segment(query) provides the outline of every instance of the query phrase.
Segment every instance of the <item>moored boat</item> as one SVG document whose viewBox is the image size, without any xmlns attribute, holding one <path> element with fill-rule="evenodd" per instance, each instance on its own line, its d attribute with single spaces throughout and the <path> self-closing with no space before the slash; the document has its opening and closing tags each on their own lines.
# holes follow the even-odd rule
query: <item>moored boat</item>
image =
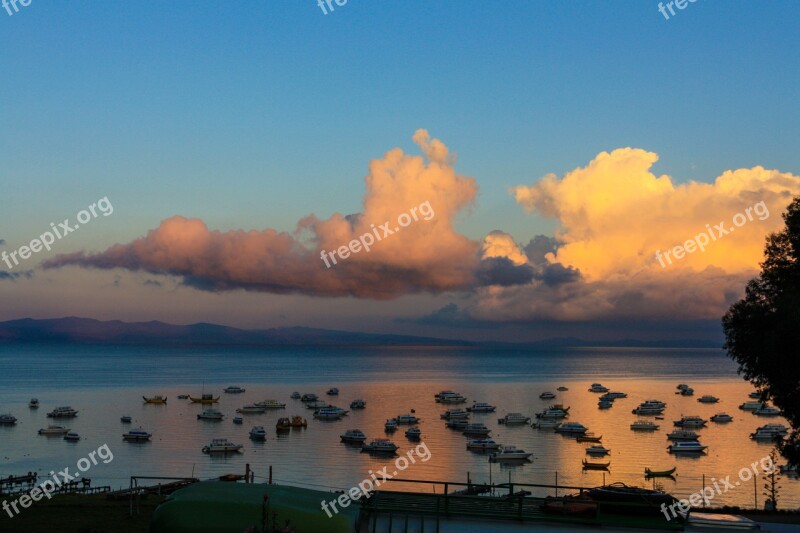
<svg viewBox="0 0 800 533">
<path fill-rule="evenodd" d="M 608 409 L 612 407 L 613 403 L 610 401 L 599 400 L 598 404 L 598 408 L 601 409 Z"/>
<path fill-rule="evenodd" d="M 227 438 L 214 438 L 209 445 L 207 445 L 202 448 L 202 452 L 208 454 L 219 454 L 236 453 L 240 452 L 244 445 L 231 443 Z"/>
<path fill-rule="evenodd" d="M 750 438 L 754 440 L 767 441 L 779 440 L 788 433 L 787 427 L 781 424 L 768 424 L 758 428 L 755 432 L 750 434 Z"/>
<path fill-rule="evenodd" d="M 392 432 L 398 429 L 398 424 L 396 420 L 392 418 L 386 420 L 384 427 L 386 432 Z"/>
<path fill-rule="evenodd" d="M 768 405 L 764 402 L 758 401 L 756 402 L 745 402 L 739 405 L 739 409 L 743 410 L 754 411 L 762 408 Z"/>
<path fill-rule="evenodd" d="M 633 504 L 632 508 L 625 508 L 626 514 L 639 514 L 642 512 L 655 512 L 660 513 L 660 507 L 663 505 L 669 505 L 677 501 L 674 497 L 662 491 L 653 490 L 637 487 L 632 487 L 619 482 L 587 490 L 585 494 L 597 502 L 606 502 L 615 504 L 615 508 L 621 512 L 621 509 L 624 504 Z M 641 506 L 642 504 L 650 504 L 650 509 Z"/>
<path fill-rule="evenodd" d="M 239 394 L 243 393 L 247 390 L 243 388 L 238 386 L 230 386 L 223 389 L 224 394 L 225 393 L 232 394 Z"/>
<path fill-rule="evenodd" d="M 126 424 L 131 423 L 132 421 L 132 417 L 128 415 L 123 415 L 120 419 L 121 423 Z"/>
<path fill-rule="evenodd" d="M 70 431 L 65 434 L 63 438 L 65 441 L 74 442 L 80 441 L 81 439 L 80 435 L 76 432 Z"/>
<path fill-rule="evenodd" d="M 436 402 L 444 404 L 454 404 L 465 403 L 467 400 L 467 398 L 457 393 L 452 393 L 450 394 L 446 394 L 439 396 L 436 400 Z"/>
<path fill-rule="evenodd" d="M 313 402 L 318 400 L 319 399 L 317 395 L 312 393 L 306 393 L 301 396 L 301 401 L 305 403 L 308 402 Z"/>
<path fill-rule="evenodd" d="M 601 463 L 591 462 L 584 459 L 582 462 L 583 469 L 588 470 L 606 470 L 610 467 L 610 462 Z"/>
<path fill-rule="evenodd" d="M 711 395 L 705 395 L 697 399 L 698 402 L 703 403 L 715 403 L 719 402 L 719 398 L 716 397 Z"/>
<path fill-rule="evenodd" d="M 552 399 L 556 398 L 556 394 L 550 391 L 544 391 L 546 392 L 542 392 L 539 396 L 540 399 Z"/>
<path fill-rule="evenodd" d="M 72 418 L 77 417 L 78 411 L 69 406 L 60 406 L 62 407 L 57 407 L 52 411 L 46 414 L 48 418 Z"/>
<path fill-rule="evenodd" d="M 289 424 L 291 428 L 306 428 L 308 423 L 306 419 L 298 415 L 295 415 L 291 417 Z"/>
<path fill-rule="evenodd" d="M 256 404 L 247 404 L 240 408 L 236 409 L 236 412 L 242 414 L 260 414 L 266 412 L 266 407 Z"/>
<path fill-rule="evenodd" d="M 605 455 L 609 454 L 611 450 L 599 444 L 591 446 L 586 448 L 586 454 L 591 455 Z"/>
<path fill-rule="evenodd" d="M 328 390 L 326 394 L 329 395 L 334 396 L 339 394 L 339 389 L 335 387 L 333 387 Z"/>
<path fill-rule="evenodd" d="M 645 473 L 645 477 L 669 477 L 673 475 L 676 470 L 676 466 L 668 470 L 664 470 L 660 471 L 652 470 L 647 466 L 644 471 Z"/>
<path fill-rule="evenodd" d="M 526 424 L 530 422 L 530 418 L 520 413 L 516 412 L 512 412 L 507 414 L 502 418 L 498 420 L 498 424 L 513 425 L 517 425 Z"/>
<path fill-rule="evenodd" d="M 462 430 L 469 425 L 469 421 L 467 419 L 459 418 L 448 420 L 445 424 L 445 426 L 450 429 L 458 430 Z"/>
<path fill-rule="evenodd" d="M 376 453 L 395 454 L 398 447 L 394 443 L 387 439 L 375 439 L 368 444 L 362 444 L 361 450 L 365 452 Z"/>
<path fill-rule="evenodd" d="M 292 393 L 290 397 L 293 399 L 301 399 L 302 395 L 298 392 L 296 391 Z"/>
<path fill-rule="evenodd" d="M 569 412 L 570 407 L 565 407 L 561 404 L 554 404 L 549 407 L 540 413 L 537 413 L 535 416 L 540 419 L 562 419 L 567 417 Z"/>
<path fill-rule="evenodd" d="M 761 416 L 768 416 L 766 417 L 781 416 L 781 411 L 775 407 L 769 406 L 765 406 L 752 412 L 754 415 Z"/>
<path fill-rule="evenodd" d="M 565 386 L 559 386 L 557 389 L 557 390 L 562 392 L 564 391 L 568 391 L 569 389 Z"/>
<path fill-rule="evenodd" d="M 440 418 L 445 420 L 464 419 L 469 419 L 470 413 L 465 410 L 461 409 L 457 409 L 453 410 L 448 410 L 440 415 Z"/>
<path fill-rule="evenodd" d="M 366 441 L 367 437 L 361 430 L 357 429 L 347 429 L 344 434 L 340 435 L 341 442 L 351 444 L 362 444 Z"/>
<path fill-rule="evenodd" d="M 234 422 L 232 423 L 239 425 L 243 424 L 244 419 L 240 416 L 235 416 L 232 421 Z"/>
<path fill-rule="evenodd" d="M 254 440 L 266 440 L 266 429 L 262 426 L 254 426 L 249 432 L 250 438 Z"/>
<path fill-rule="evenodd" d="M 496 411 L 496 406 L 483 402 L 474 402 L 472 406 L 466 408 L 466 412 L 479 413 L 488 413 Z"/>
<path fill-rule="evenodd" d="M 357 400 L 353 400 L 350 404 L 350 408 L 354 410 L 359 409 L 364 409 L 366 406 L 366 401 L 362 399 L 355 399 Z"/>
<path fill-rule="evenodd" d="M 472 423 L 463 428 L 462 433 L 467 436 L 485 436 L 490 433 L 490 429 L 482 423 Z"/>
<path fill-rule="evenodd" d="M 605 393 L 610 392 L 608 388 L 598 383 L 593 383 L 588 390 L 590 391 L 588 392 L 601 393 Z"/>
<path fill-rule="evenodd" d="M 584 435 L 578 435 L 575 440 L 580 443 L 589 442 L 597 443 L 601 442 L 602 436 L 595 436 L 592 432 Z"/>
<path fill-rule="evenodd" d="M 707 421 L 698 416 L 683 416 L 680 420 L 674 421 L 674 426 L 684 428 L 701 428 L 707 425 Z"/>
<path fill-rule="evenodd" d="M 703 445 L 696 441 L 681 441 L 670 445 L 667 448 L 670 453 L 704 453 L 708 446 Z"/>
<path fill-rule="evenodd" d="M 658 430 L 660 426 L 652 421 L 644 420 L 638 420 L 631 424 L 630 429 L 637 431 L 653 431 Z"/>
<path fill-rule="evenodd" d="M 137 428 L 129 431 L 122 436 L 124 441 L 135 442 L 140 442 L 149 441 L 152 436 L 152 434 L 148 432 L 141 428 Z"/>
<path fill-rule="evenodd" d="M 197 419 L 201 420 L 205 420 L 218 421 L 223 419 L 225 417 L 219 410 L 209 408 L 204 410 L 199 414 L 197 414 Z"/>
<path fill-rule="evenodd" d="M 408 439 L 413 440 L 419 440 L 421 437 L 421 429 L 418 427 L 414 426 L 409 428 L 405 431 L 405 435 Z"/>
<path fill-rule="evenodd" d="M 292 427 L 291 420 L 286 417 L 280 417 L 276 423 L 276 430 L 280 432 L 288 432 Z"/>
<path fill-rule="evenodd" d="M 474 439 L 467 442 L 466 449 L 474 451 L 480 451 L 497 450 L 501 447 L 498 443 L 491 439 L 486 438 L 482 439 Z"/>
<path fill-rule="evenodd" d="M 44 428 L 38 430 L 38 434 L 47 436 L 54 435 L 60 436 L 65 434 L 69 432 L 70 428 L 58 425 L 49 425 L 48 427 Z"/>
<path fill-rule="evenodd" d="M 13 416 L 13 415 L 9 413 L 4 413 L 6 414 L 0 414 L 0 425 L 15 425 L 17 421 L 17 418 Z"/>
<path fill-rule="evenodd" d="M 684 429 L 679 430 L 675 430 L 668 434 L 667 437 L 668 440 L 677 441 L 695 441 L 699 439 L 699 436 L 696 432 Z"/>
<path fill-rule="evenodd" d="M 268 409 L 282 409 L 286 407 L 286 404 L 277 400 L 273 399 L 268 399 L 260 402 L 256 402 L 254 405 Z"/>
<path fill-rule="evenodd" d="M 313 417 L 318 420 L 329 421 L 340 420 L 344 415 L 341 409 L 336 407 L 329 406 L 318 410 L 314 413 Z"/>
<path fill-rule="evenodd" d="M 733 421 L 733 417 L 730 415 L 726 413 L 717 413 L 710 418 L 711 421 L 717 423 L 724 423 Z"/>
<path fill-rule="evenodd" d="M 198 398 L 190 396 L 188 397 L 192 403 L 209 404 L 217 403 L 219 401 L 219 397 L 214 398 L 212 394 L 203 394 Z"/>
<path fill-rule="evenodd" d="M 404 424 L 406 425 L 419 423 L 420 419 L 414 415 L 410 414 L 401 414 L 394 418 L 398 424 Z"/>
<path fill-rule="evenodd" d="M 29 402 L 29 408 L 34 409 L 38 408 L 39 406 L 39 400 L 36 398 L 31 398 L 31 400 Z"/>
<path fill-rule="evenodd" d="M 685 396 L 692 396 L 694 393 L 694 389 L 690 388 L 687 388 L 680 391 L 680 395 Z"/>
<path fill-rule="evenodd" d="M 558 433 L 571 434 L 579 435 L 577 434 L 584 434 L 588 431 L 587 427 L 579 423 L 575 422 L 569 423 L 562 423 L 555 427 L 555 431 Z"/>
<path fill-rule="evenodd" d="M 527 462 L 532 454 L 533 453 L 526 452 L 522 449 L 519 449 L 514 446 L 504 446 L 501 451 L 493 453 L 489 456 L 489 461 L 498 463 L 509 462 Z"/>
<path fill-rule="evenodd" d="M 157 395 L 150 398 L 143 396 L 144 403 L 149 404 L 153 404 L 162 405 L 167 403 L 167 397 L 161 395 Z"/>
</svg>

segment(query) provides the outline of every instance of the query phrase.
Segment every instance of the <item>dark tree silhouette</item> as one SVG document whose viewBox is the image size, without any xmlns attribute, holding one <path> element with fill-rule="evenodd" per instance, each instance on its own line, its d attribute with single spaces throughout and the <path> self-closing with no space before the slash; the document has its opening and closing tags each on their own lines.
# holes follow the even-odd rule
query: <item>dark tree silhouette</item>
<svg viewBox="0 0 800 533">
<path fill-rule="evenodd" d="M 762 400 L 770 400 L 782 411 L 792 427 L 790 434 L 780 445 L 781 453 L 793 464 L 800 464 L 800 197 L 796 197 L 783 215 L 786 226 L 781 232 L 768 236 L 760 275 L 748 283 L 745 297 L 730 307 L 722 320 L 726 341 L 724 346 L 729 356 L 739 364 L 739 372 L 762 392 Z"/>
</svg>

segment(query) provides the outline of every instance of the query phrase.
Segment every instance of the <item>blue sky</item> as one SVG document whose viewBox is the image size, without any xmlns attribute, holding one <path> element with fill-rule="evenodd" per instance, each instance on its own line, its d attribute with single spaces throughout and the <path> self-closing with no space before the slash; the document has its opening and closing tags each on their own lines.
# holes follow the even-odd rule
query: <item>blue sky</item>
<svg viewBox="0 0 800 533">
<path fill-rule="evenodd" d="M 278 1 L 136 3 L 119 1 L 49 2 L 35 0 L 10 17 L 0 9 L 0 76 L 4 89 L 0 105 L 0 168 L 3 189 L 0 235 L 12 249 L 98 198 L 109 196 L 116 215 L 70 241 L 68 251 L 101 249 L 139 237 L 172 215 L 197 216 L 214 229 L 292 229 L 299 218 L 312 213 L 322 218 L 360 211 L 368 162 L 396 146 L 418 154 L 410 136 L 423 127 L 457 153 L 457 172 L 476 178 L 480 189 L 473 213 L 459 215 L 458 230 L 474 240 L 497 228 L 524 242 L 537 233 L 551 234 L 556 223 L 523 213 L 508 189 L 585 165 L 600 152 L 630 145 L 660 154 L 653 172 L 669 174 L 675 182 L 710 181 L 725 170 L 758 165 L 796 173 L 800 167 L 797 92 L 800 81 L 797 5 L 792 2 L 696 1 L 666 21 L 653 1 L 597 2 L 371 2 L 352 0 L 325 16 L 313 0 Z"/>
</svg>

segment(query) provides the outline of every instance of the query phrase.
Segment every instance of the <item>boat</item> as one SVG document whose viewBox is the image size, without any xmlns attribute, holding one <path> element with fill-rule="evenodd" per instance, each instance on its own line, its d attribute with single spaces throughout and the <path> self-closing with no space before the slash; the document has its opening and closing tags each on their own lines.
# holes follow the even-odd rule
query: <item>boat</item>
<svg viewBox="0 0 800 533">
<path fill-rule="evenodd" d="M 157 395 L 150 398 L 143 396 L 143 399 L 146 404 L 155 404 L 162 405 L 167 403 L 167 399 L 165 396 Z"/>
<path fill-rule="evenodd" d="M 470 414 L 468 411 L 461 409 L 454 410 L 448 410 L 440 415 L 440 418 L 445 420 L 464 419 L 469 418 Z"/>
<path fill-rule="evenodd" d="M 540 399 L 552 399 L 556 398 L 556 394 L 552 392 L 548 391 L 544 392 L 542 392 L 539 396 Z"/>
<path fill-rule="evenodd" d="M 131 430 L 123 435 L 123 440 L 127 441 L 136 442 L 140 442 L 149 441 L 152 436 L 152 434 L 146 431 L 141 428 Z"/>
<path fill-rule="evenodd" d="M 29 408 L 35 409 L 39 407 L 39 400 L 36 398 L 31 398 L 31 399 L 29 402 Z"/>
<path fill-rule="evenodd" d="M 179 399 L 183 399 L 181 400 L 189 399 L 189 395 L 187 394 L 181 394 L 176 397 Z"/>
<path fill-rule="evenodd" d="M 788 433 L 787 427 L 781 424 L 768 424 L 758 428 L 754 433 L 750 434 L 750 438 L 754 440 L 771 441 L 780 439 Z"/>
<path fill-rule="evenodd" d="M 368 444 L 363 444 L 361 448 L 362 452 L 378 453 L 382 453 L 395 454 L 398 447 L 394 443 L 387 439 L 375 439 Z"/>
<path fill-rule="evenodd" d="M 301 396 L 301 401 L 305 403 L 309 402 L 313 402 L 318 400 L 318 396 L 316 394 L 310 393 L 306 393 Z"/>
<path fill-rule="evenodd" d="M 340 435 L 341 442 L 345 443 L 354 444 L 362 444 L 366 441 L 367 437 L 361 430 L 357 429 L 348 429 L 344 434 Z"/>
<path fill-rule="evenodd" d="M 409 428 L 405 431 L 405 435 L 408 439 L 413 440 L 419 440 L 421 437 L 421 431 L 419 427 L 414 426 Z"/>
<path fill-rule="evenodd" d="M 38 435 L 63 435 L 69 432 L 71 429 L 63 426 L 55 425 L 50 425 L 46 428 L 38 429 Z"/>
<path fill-rule="evenodd" d="M 762 393 L 758 391 L 754 391 L 748 394 L 749 398 L 754 399 L 761 399 L 762 395 Z"/>
<path fill-rule="evenodd" d="M 601 393 L 605 393 L 609 392 L 609 388 L 605 387 L 598 383 L 593 383 L 588 390 L 590 391 L 588 392 Z"/>
<path fill-rule="evenodd" d="M 506 462 L 523 462 L 528 461 L 532 453 L 525 452 L 524 450 L 516 448 L 515 446 L 506 446 L 501 449 L 503 450 L 491 454 L 489 458 L 489 462 L 497 462 L 501 463 Z"/>
<path fill-rule="evenodd" d="M 711 395 L 704 395 L 697 399 L 698 402 L 703 403 L 715 403 L 719 402 L 719 398 L 716 397 Z"/>
<path fill-rule="evenodd" d="M 781 416 L 781 411 L 774 407 L 770 406 L 766 406 L 756 410 L 752 413 L 758 416 L 766 416 L 770 417 L 775 416 Z"/>
<path fill-rule="evenodd" d="M 240 425 L 243 424 L 244 419 L 240 416 L 235 416 L 232 420 L 234 424 Z"/>
<path fill-rule="evenodd" d="M 308 423 L 306 419 L 298 415 L 294 415 L 291 419 L 289 425 L 293 428 L 306 428 Z"/>
<path fill-rule="evenodd" d="M 546 496 L 541 506 L 543 512 L 550 514 L 564 515 L 570 517 L 593 518 L 597 517 L 598 504 L 584 494 L 577 494 L 575 495 L 567 495 L 563 497 Z"/>
<path fill-rule="evenodd" d="M 396 420 L 392 418 L 386 420 L 385 425 L 385 431 L 390 432 L 397 430 L 398 426 L 398 424 Z"/>
<path fill-rule="evenodd" d="M 12 415 L 13 414 L 7 413 L 5 414 L 0 414 L 0 425 L 12 425 L 16 424 L 17 420 L 17 418 Z"/>
<path fill-rule="evenodd" d="M 328 390 L 326 394 L 329 395 L 334 396 L 339 394 L 339 389 L 335 387 L 333 387 Z"/>
<path fill-rule="evenodd" d="M 687 388 L 680 391 L 680 395 L 685 396 L 691 396 L 694 394 L 694 390 L 691 388 Z"/>
<path fill-rule="evenodd" d="M 203 412 L 197 415 L 197 419 L 202 420 L 211 420 L 218 421 L 223 419 L 224 415 L 219 411 L 215 409 L 204 409 Z"/>
<path fill-rule="evenodd" d="M 644 402 L 631 411 L 633 414 L 642 415 L 661 415 L 666 407 L 655 403 Z"/>
<path fill-rule="evenodd" d="M 304 402 L 306 407 L 313 410 L 318 410 L 323 408 L 330 407 L 330 406 L 331 405 L 324 401 L 320 400 L 313 400 L 315 401 Z"/>
<path fill-rule="evenodd" d="M 587 490 L 585 494 L 596 502 L 605 502 L 615 504 L 614 509 L 618 512 L 623 512 L 627 514 L 639 514 L 643 512 L 660 512 L 661 505 L 670 505 L 676 501 L 674 497 L 662 491 L 633 487 L 618 482 Z M 634 504 L 633 508 L 624 508 L 620 504 Z M 642 504 L 649 504 L 651 508 L 643 507 Z"/>
<path fill-rule="evenodd" d="M 499 450 L 501 446 L 493 440 L 485 438 L 486 439 L 477 439 L 469 440 L 466 446 L 467 450 L 478 451 Z"/>
<path fill-rule="evenodd" d="M 357 400 L 353 400 L 350 404 L 350 408 L 354 410 L 359 409 L 364 409 L 366 406 L 366 401 L 362 399 L 355 399 Z"/>
<path fill-rule="evenodd" d="M 243 393 L 247 390 L 243 388 L 238 386 L 229 386 L 223 390 L 224 393 L 233 394 L 238 394 Z"/>
<path fill-rule="evenodd" d="M 340 420 L 344 415 L 340 408 L 334 407 L 328 406 L 330 407 L 325 407 L 314 412 L 313 417 L 318 420 L 330 421 L 333 420 Z"/>
<path fill-rule="evenodd" d="M 462 433 L 467 436 L 485 436 L 490 433 L 490 429 L 481 423 L 470 423 L 463 429 Z"/>
<path fill-rule="evenodd" d="M 301 399 L 302 395 L 298 392 L 296 391 L 292 393 L 290 397 L 293 399 Z"/>
<path fill-rule="evenodd" d="M 449 404 L 454 404 L 465 403 L 467 400 L 467 398 L 457 393 L 453 393 L 451 394 L 447 394 L 443 395 L 436 399 L 436 403 Z"/>
<path fill-rule="evenodd" d="M 644 420 L 638 420 L 631 424 L 630 429 L 638 431 L 653 431 L 658 430 L 660 426 L 652 421 Z"/>
<path fill-rule="evenodd" d="M 79 412 L 68 406 L 62 406 L 56 408 L 52 411 L 46 414 L 48 418 L 73 418 L 77 416 L 78 413 Z"/>
<path fill-rule="evenodd" d="M 451 390 L 444 390 L 440 392 L 435 394 L 434 397 L 437 401 L 443 396 L 448 395 L 452 395 L 457 394 L 457 393 Z"/>
<path fill-rule="evenodd" d="M 571 434 L 585 434 L 589 428 L 581 424 L 576 422 L 571 423 L 562 423 L 555 427 L 555 431 L 558 433 Z"/>
<path fill-rule="evenodd" d="M 461 431 L 469 425 L 469 421 L 466 419 L 460 419 L 456 419 L 448 420 L 445 424 L 447 428 Z"/>
<path fill-rule="evenodd" d="M 276 430 L 280 432 L 285 431 L 289 431 L 292 427 L 291 421 L 288 417 L 283 417 L 278 419 L 276 423 Z"/>
<path fill-rule="evenodd" d="M 611 450 L 601 445 L 593 445 L 586 448 L 586 454 L 591 455 L 605 455 L 609 454 Z"/>
<path fill-rule="evenodd" d="M 260 414 L 266 412 L 266 407 L 256 404 L 247 404 L 240 408 L 236 409 L 236 412 L 242 414 Z"/>
<path fill-rule="evenodd" d="M 202 448 L 202 452 L 208 454 L 215 454 L 236 453 L 240 452 L 244 445 L 231 443 L 227 438 L 214 438 L 209 445 L 207 445 Z"/>
<path fill-rule="evenodd" d="M 790 465 L 780 465 L 779 469 L 781 474 L 785 474 L 795 476 L 797 476 L 800 471 L 799 465 Z"/>
<path fill-rule="evenodd" d="M 696 441 L 681 441 L 670 445 L 667 448 L 670 453 L 704 453 L 708 446 L 702 445 Z"/>
<path fill-rule="evenodd" d="M 768 405 L 764 402 L 759 401 L 757 402 L 746 402 L 739 405 L 739 409 L 743 410 L 754 411 L 762 408 Z"/>
<path fill-rule="evenodd" d="M 717 413 L 710 418 L 711 421 L 717 423 L 724 423 L 733 421 L 733 417 L 730 415 L 726 413 Z"/>
<path fill-rule="evenodd" d="M 76 442 L 81 440 L 81 438 L 77 432 L 69 431 L 64 435 L 63 439 L 66 441 L 72 442 Z"/>
<path fill-rule="evenodd" d="M 669 477 L 673 475 L 676 470 L 676 466 L 669 470 L 657 471 L 651 470 L 650 468 L 646 467 L 644 471 L 645 473 L 645 477 Z"/>
<path fill-rule="evenodd" d="M 627 393 L 622 392 L 618 391 L 612 391 L 605 394 L 604 397 L 607 397 L 611 399 L 616 399 L 627 398 Z"/>
<path fill-rule="evenodd" d="M 612 407 L 613 405 L 614 404 L 610 401 L 604 401 L 602 400 L 598 402 L 598 408 L 603 409 L 607 409 Z"/>
<path fill-rule="evenodd" d="M 545 419 L 562 419 L 567 417 L 570 407 L 565 407 L 561 404 L 554 404 L 549 407 L 545 410 L 540 413 L 535 414 L 536 418 Z"/>
<path fill-rule="evenodd" d="M 268 399 L 263 401 L 254 403 L 254 405 L 268 409 L 282 409 L 286 407 L 286 404 L 278 401 L 274 399 Z"/>
<path fill-rule="evenodd" d="M 530 422 L 531 418 L 517 412 L 513 412 L 507 414 L 502 418 L 498 420 L 499 424 L 511 425 L 515 425 L 526 424 Z"/>
<path fill-rule="evenodd" d="M 693 431 L 683 429 L 681 430 L 675 430 L 668 434 L 667 437 L 668 440 L 677 441 L 695 441 L 699 439 L 699 435 Z"/>
<path fill-rule="evenodd" d="M 202 394 L 201 398 L 197 398 L 190 396 L 189 397 L 192 403 L 209 404 L 217 403 L 220 397 L 214 398 L 212 394 Z"/>
<path fill-rule="evenodd" d="M 266 429 L 262 426 L 254 426 L 249 433 L 250 438 L 254 440 L 266 440 Z"/>
<path fill-rule="evenodd" d="M 584 435 L 578 435 L 575 440 L 580 443 L 588 442 L 592 442 L 597 443 L 601 442 L 602 436 L 595 436 L 592 432 Z"/>
<path fill-rule="evenodd" d="M 557 390 L 562 392 L 564 391 L 568 391 L 569 389 L 567 387 L 563 386 L 559 386 L 557 389 Z"/>
<path fill-rule="evenodd" d="M 132 422 L 132 417 L 128 415 L 123 415 L 120 419 L 121 423 L 127 424 Z"/>
<path fill-rule="evenodd" d="M 707 421 L 698 416 L 684 416 L 679 420 L 673 422 L 675 427 L 688 428 L 701 428 L 707 425 Z"/>
<path fill-rule="evenodd" d="M 675 387 L 679 390 L 684 390 L 690 387 L 689 386 L 688 384 L 680 384 Z"/>
<path fill-rule="evenodd" d="M 584 470 L 608 470 L 608 467 L 611 466 L 611 461 L 604 463 L 594 463 L 585 459 L 581 462 Z"/>
<path fill-rule="evenodd" d="M 484 402 L 474 402 L 472 406 L 466 408 L 466 411 L 474 413 L 488 413 L 496 411 L 496 406 L 494 406 Z"/>
<path fill-rule="evenodd" d="M 414 415 L 410 414 L 402 414 L 395 417 L 396 422 L 401 425 L 416 424 L 421 420 Z"/>
</svg>

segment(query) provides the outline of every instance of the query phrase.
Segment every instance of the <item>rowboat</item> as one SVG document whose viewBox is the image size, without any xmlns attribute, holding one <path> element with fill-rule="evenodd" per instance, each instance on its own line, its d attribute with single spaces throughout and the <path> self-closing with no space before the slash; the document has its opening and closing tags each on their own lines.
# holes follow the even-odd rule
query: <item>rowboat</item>
<svg viewBox="0 0 800 533">
<path fill-rule="evenodd" d="M 212 394 L 203 394 L 200 398 L 196 398 L 191 396 L 189 398 L 191 401 L 193 403 L 210 404 L 219 402 L 219 397 L 214 398 Z"/>
<path fill-rule="evenodd" d="M 166 404 L 167 402 L 167 398 L 163 396 L 159 395 L 150 398 L 143 396 L 143 398 L 144 402 L 148 404 Z"/>
<path fill-rule="evenodd" d="M 602 436 L 595 436 L 590 434 L 588 435 L 581 435 L 576 438 L 576 441 L 580 443 L 585 442 L 594 442 L 598 443 L 601 442 Z"/>
<path fill-rule="evenodd" d="M 584 459 L 582 463 L 584 469 L 605 470 L 609 468 L 611 462 L 600 463 L 596 463 L 590 462 Z"/>
<path fill-rule="evenodd" d="M 671 468 L 673 469 L 662 471 L 655 471 L 650 469 L 650 468 L 645 467 L 645 477 L 669 477 L 673 475 L 676 470 L 676 467 Z"/>
</svg>

